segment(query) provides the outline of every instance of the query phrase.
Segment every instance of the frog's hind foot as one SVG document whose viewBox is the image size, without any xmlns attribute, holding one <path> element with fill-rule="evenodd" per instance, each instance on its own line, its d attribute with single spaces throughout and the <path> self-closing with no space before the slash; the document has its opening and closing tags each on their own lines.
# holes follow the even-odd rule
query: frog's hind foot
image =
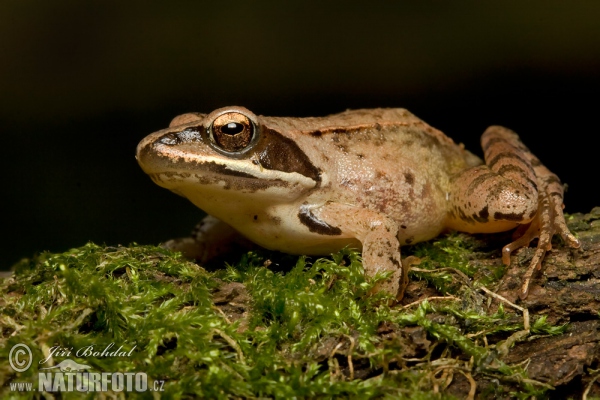
<svg viewBox="0 0 600 400">
<path fill-rule="evenodd" d="M 208 215 L 196 226 L 190 237 L 172 239 L 162 244 L 161 246 L 168 249 L 181 252 L 185 258 L 196 261 L 202 265 L 204 265 L 210 262 L 216 264 L 229 259 L 230 256 L 235 256 L 240 255 L 244 252 L 256 247 L 256 246 L 228 225 L 215 217 Z"/>
<path fill-rule="evenodd" d="M 520 226 L 513 235 L 514 241 L 504 247 L 502 251 L 502 260 L 505 265 L 510 265 L 510 256 L 512 252 L 518 249 L 529 245 L 532 240 L 539 239 L 535 253 L 527 270 L 524 275 L 519 295 L 520 299 L 525 299 L 528 294 L 530 282 L 535 271 L 541 269 L 541 264 L 546 252 L 552 248 L 551 240 L 554 234 L 558 233 L 569 246 L 573 248 L 577 248 L 581 245 L 577 238 L 571 233 L 566 225 L 563 213 L 562 193 L 548 193 L 546 189 L 539 192 L 538 205 L 538 211 L 530 224 Z"/>
</svg>

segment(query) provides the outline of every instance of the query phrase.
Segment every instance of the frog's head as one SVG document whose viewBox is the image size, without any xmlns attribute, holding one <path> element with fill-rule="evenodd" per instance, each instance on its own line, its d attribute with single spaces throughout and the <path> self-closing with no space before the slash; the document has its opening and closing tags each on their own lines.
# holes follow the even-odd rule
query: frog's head
<svg viewBox="0 0 600 400">
<path fill-rule="evenodd" d="M 192 113 L 176 117 L 168 128 L 149 135 L 138 144 L 136 157 L 141 167 L 157 184 L 183 196 L 208 211 L 206 201 L 221 202 L 242 198 L 268 199 L 274 203 L 289 201 L 307 190 L 319 186 L 321 182 L 321 174 L 294 139 L 294 135 L 268 126 L 261 118 L 243 107 L 228 107 L 216 110 L 209 114 Z"/>
</svg>

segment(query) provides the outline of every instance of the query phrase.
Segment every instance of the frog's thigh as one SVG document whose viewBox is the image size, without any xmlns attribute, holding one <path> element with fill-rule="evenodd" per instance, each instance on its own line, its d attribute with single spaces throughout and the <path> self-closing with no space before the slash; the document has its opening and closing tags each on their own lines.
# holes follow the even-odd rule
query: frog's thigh
<svg viewBox="0 0 600 400">
<path fill-rule="evenodd" d="M 407 284 L 407 276 L 402 267 L 400 253 L 400 244 L 398 238 L 398 224 L 392 219 L 378 212 L 349 205 L 331 202 L 315 210 L 315 215 L 321 220 L 332 226 L 338 227 L 343 232 L 357 238 L 362 244 L 362 251 L 363 265 L 368 276 L 372 276 L 378 273 L 387 272 L 393 273 L 389 279 L 381 283 L 377 289 L 386 291 L 401 299 Z"/>
<path fill-rule="evenodd" d="M 535 217 L 538 206 L 538 183 L 535 171 L 531 162 L 532 155 L 514 132 L 498 126 L 494 126 L 487 129 L 482 138 L 482 146 L 484 151 L 486 165 L 477 166 L 463 171 L 453 178 L 454 191 L 449 197 L 451 204 L 450 227 L 467 232 L 497 232 L 510 229 L 520 224 L 528 223 Z"/>
</svg>

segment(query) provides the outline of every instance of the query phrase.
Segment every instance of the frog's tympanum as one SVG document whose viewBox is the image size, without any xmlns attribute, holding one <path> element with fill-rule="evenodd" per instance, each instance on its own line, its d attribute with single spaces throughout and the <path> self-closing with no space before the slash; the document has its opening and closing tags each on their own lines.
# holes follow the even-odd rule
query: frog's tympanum
<svg viewBox="0 0 600 400">
<path fill-rule="evenodd" d="M 515 229 L 515 241 L 505 246 L 502 253 L 504 264 L 510 264 L 510 253 L 539 237 L 538 245 L 519 295 L 526 297 L 531 276 L 551 246 L 551 237 L 558 232 L 571 247 L 579 247 L 579 241 L 568 231 L 563 214 L 563 184 L 522 144 L 515 132 L 499 126 L 488 127 L 481 139 L 486 163 L 405 109 L 365 109 L 348 111 L 326 117 L 292 118 L 258 116 L 243 107 L 226 107 L 208 114 L 192 113 L 176 117 L 168 128 L 147 136 L 137 147 L 137 159 L 143 170 L 159 185 L 185 197 L 210 215 L 192 240 L 201 250 L 194 255 L 202 259 L 210 250 L 206 239 L 227 237 L 233 229 L 264 248 L 295 254 L 326 255 L 348 246 L 361 249 L 366 273 L 391 272 L 390 277 L 378 287 L 401 298 L 407 284 L 406 269 L 401 266 L 400 246 L 430 239 L 449 229 L 472 233 L 490 233 Z"/>
</svg>

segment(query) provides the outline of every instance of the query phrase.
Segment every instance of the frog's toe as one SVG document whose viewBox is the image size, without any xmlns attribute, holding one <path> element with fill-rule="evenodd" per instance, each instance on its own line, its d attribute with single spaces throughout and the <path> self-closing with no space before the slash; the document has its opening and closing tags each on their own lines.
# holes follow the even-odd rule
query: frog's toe
<svg viewBox="0 0 600 400">
<path fill-rule="evenodd" d="M 580 241 L 572 234 L 566 224 L 562 210 L 565 207 L 560 203 L 555 203 L 554 218 L 554 226 L 556 233 L 558 233 L 567 244 L 570 248 L 579 248 L 581 245 Z"/>
<path fill-rule="evenodd" d="M 503 263 L 510 266 L 510 256 L 512 252 L 522 247 L 528 246 L 531 241 L 539 238 L 536 250 L 528 268 L 523 277 L 523 281 L 519 295 L 521 299 L 525 299 L 528 295 L 530 282 L 535 271 L 540 269 L 542 262 L 547 251 L 552 249 L 552 245 L 551 240 L 554 234 L 558 233 L 569 246 L 573 248 L 580 248 L 580 241 L 569 231 L 564 218 L 563 210 L 562 196 L 556 196 L 546 191 L 540 191 L 539 196 L 538 212 L 530 224 L 518 228 L 515 232 L 515 240 L 504 247 L 502 253 Z"/>
</svg>

